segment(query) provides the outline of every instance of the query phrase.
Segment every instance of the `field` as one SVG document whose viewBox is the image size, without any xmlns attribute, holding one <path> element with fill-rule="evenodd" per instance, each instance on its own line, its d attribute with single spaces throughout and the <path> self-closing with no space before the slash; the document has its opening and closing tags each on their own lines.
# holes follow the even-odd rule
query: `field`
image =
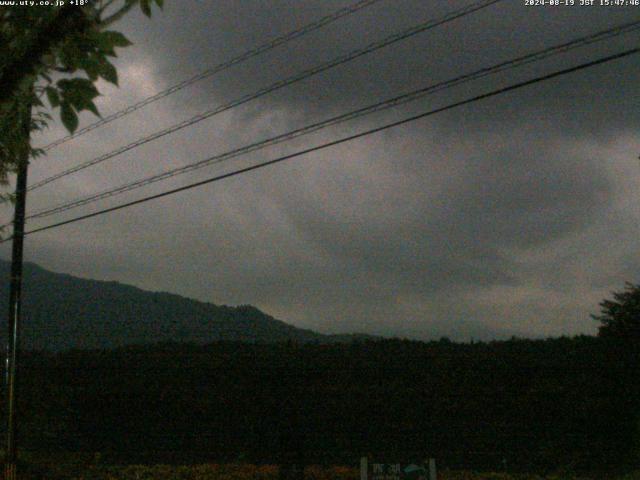
<svg viewBox="0 0 640 480">
<path fill-rule="evenodd" d="M 217 465 L 213 464 L 194 466 L 168 466 L 164 465 L 150 466 L 96 467 L 73 477 L 74 480 L 247 480 L 278 480 L 278 469 L 274 466 L 234 465 Z M 515 475 L 491 472 L 484 473 L 449 471 L 441 471 L 438 475 L 438 480 L 590 480 L 604 477 L 598 476 L 578 476 L 559 474 L 547 476 L 529 475 Z M 360 479 L 358 469 L 346 467 L 324 467 L 312 466 L 305 469 L 305 480 L 355 480 Z M 640 472 L 610 478 L 617 480 L 640 480 Z"/>
</svg>

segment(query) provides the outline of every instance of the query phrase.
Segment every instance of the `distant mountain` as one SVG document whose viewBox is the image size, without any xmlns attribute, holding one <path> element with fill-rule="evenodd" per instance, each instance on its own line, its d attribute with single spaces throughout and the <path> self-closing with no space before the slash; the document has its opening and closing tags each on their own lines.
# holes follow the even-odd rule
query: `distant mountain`
<svg viewBox="0 0 640 480">
<path fill-rule="evenodd" d="M 249 305 L 233 307 L 201 302 L 174 294 L 145 291 L 135 287 L 116 282 L 96 281 L 48 271 L 32 263 L 24 263 L 23 326 L 21 333 L 21 343 L 25 348 L 55 351 L 71 349 L 106 349 L 135 344 L 147 344 L 165 342 L 179 342 L 203 344 L 221 340 L 266 343 L 287 341 L 328 343 L 347 342 L 368 336 L 352 335 L 324 335 L 310 330 L 298 328 L 276 319 Z M 4 343 L 6 336 L 6 314 L 8 307 L 9 277 L 10 262 L 0 260 L 0 338 Z"/>
</svg>

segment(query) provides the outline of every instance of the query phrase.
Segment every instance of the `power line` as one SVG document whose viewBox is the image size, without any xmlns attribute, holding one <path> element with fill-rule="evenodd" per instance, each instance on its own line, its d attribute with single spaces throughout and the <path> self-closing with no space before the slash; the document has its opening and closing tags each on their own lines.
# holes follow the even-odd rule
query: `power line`
<svg viewBox="0 0 640 480">
<path fill-rule="evenodd" d="M 37 182 L 30 186 L 29 191 L 34 190 L 54 181 L 92 166 L 100 163 L 145 144 L 200 122 L 211 117 L 313 76 L 388 46 L 392 44 L 462 17 L 487 7 L 503 0 L 482 0 L 451 12 L 437 19 L 432 19 L 391 35 L 383 39 L 347 53 L 321 64 L 274 83 L 255 92 L 248 94 L 208 111 L 199 114 L 179 123 L 164 129 L 105 154 Z"/>
<path fill-rule="evenodd" d="M 414 101 L 425 96 L 483 77 L 544 59 L 573 49 L 640 29 L 640 19 L 555 46 L 550 47 L 461 76 L 388 99 L 383 101 L 287 132 L 283 134 L 216 155 L 194 163 L 167 171 L 113 188 L 70 202 L 33 213 L 26 219 L 42 218 L 123 193 L 185 173 L 234 158 L 320 130 L 324 128 Z"/>
<path fill-rule="evenodd" d="M 75 132 L 46 145 L 41 149 L 48 151 L 72 139 L 91 131 L 140 109 L 149 104 L 166 97 L 192 84 L 221 72 L 231 67 L 275 48 L 281 45 L 310 33 L 344 17 L 351 15 L 382 0 L 361 0 L 353 4 L 338 10 L 313 22 L 266 42 L 224 62 L 201 72 L 139 102 L 129 106 Z"/>
<path fill-rule="evenodd" d="M 74 208 L 122 193 L 184 173 L 248 153 L 316 131 L 322 128 L 415 100 L 423 96 L 501 71 L 519 66 L 598 41 L 604 40 L 623 33 L 627 33 L 638 29 L 640 25 L 640 20 L 622 25 L 534 53 L 530 54 L 444 82 L 424 88 L 320 122 L 262 141 L 221 154 L 199 162 L 165 172 L 130 183 L 78 200 L 32 214 L 28 218 L 42 218 L 56 213 Z"/>
<path fill-rule="evenodd" d="M 541 76 L 479 95 L 432 110 L 362 132 L 286 155 L 201 181 L 129 202 L 88 214 L 80 216 L 25 232 L 26 235 L 35 233 L 59 227 L 150 201 L 245 173 L 301 156 L 328 148 L 405 124 L 439 113 L 518 89 L 595 66 L 626 57 L 640 52 L 640 48 L 634 48 L 622 52 L 604 57 L 572 67 Z M 0 241 L 1 244 L 11 239 L 10 238 Z"/>
</svg>

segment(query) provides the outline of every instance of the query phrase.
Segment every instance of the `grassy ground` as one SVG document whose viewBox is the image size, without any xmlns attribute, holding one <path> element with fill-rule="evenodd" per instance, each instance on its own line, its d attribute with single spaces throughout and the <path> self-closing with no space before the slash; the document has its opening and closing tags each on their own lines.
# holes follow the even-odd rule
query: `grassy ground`
<svg viewBox="0 0 640 480">
<path fill-rule="evenodd" d="M 98 467 L 74 477 L 74 480 L 242 480 L 277 480 L 277 466 L 229 465 L 207 465 L 178 467 L 157 465 L 153 466 Z M 511 475 L 503 473 L 495 473 L 455 472 L 441 471 L 438 476 L 438 480 L 588 480 L 603 478 L 598 476 L 581 477 L 561 474 L 543 477 L 536 475 Z M 305 480 L 359 480 L 359 473 L 357 469 L 345 467 L 334 467 L 324 468 L 315 466 L 306 468 L 305 475 Z M 616 480 L 640 480 L 640 471 L 635 473 L 616 478 Z"/>
<path fill-rule="evenodd" d="M 59 453 L 49 455 L 24 452 L 20 454 L 19 471 L 21 480 L 210 480 L 278 480 L 278 467 L 271 465 L 231 464 L 210 464 L 183 466 L 157 465 L 142 465 L 112 466 L 102 463 L 100 455 L 83 455 L 73 454 L 63 455 Z M 438 480 L 640 480 L 640 471 L 620 476 L 559 474 L 543 476 L 531 474 L 510 474 L 494 472 L 447 471 L 442 469 L 438 474 Z M 359 470 L 353 467 L 337 466 L 326 467 L 310 466 L 305 469 L 305 480 L 360 480 Z"/>
</svg>

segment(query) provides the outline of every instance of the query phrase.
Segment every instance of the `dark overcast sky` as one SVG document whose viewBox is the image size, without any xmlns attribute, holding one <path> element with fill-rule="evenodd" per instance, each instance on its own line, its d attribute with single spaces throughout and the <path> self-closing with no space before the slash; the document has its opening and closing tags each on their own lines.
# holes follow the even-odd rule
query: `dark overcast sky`
<svg viewBox="0 0 640 480">
<path fill-rule="evenodd" d="M 133 208 L 27 237 L 26 258 L 47 268 L 89 278 L 113 280 L 223 304 L 252 304 L 287 322 L 323 332 L 364 332 L 426 339 L 446 335 L 454 339 L 551 336 L 595 332 L 595 322 L 589 318 L 605 295 L 640 277 L 640 161 L 639 58 L 633 57 L 470 105 L 292 161 Z M 28 200 L 31 211 L 178 166 L 409 90 L 640 17 L 640 8 L 570 7 L 527 7 L 522 0 L 508 0 L 357 60 L 33 192 Z M 165 10 L 149 21 L 137 11 L 118 26 L 136 45 L 122 51 L 118 62 L 120 89 L 101 84 L 100 111 L 109 114 L 257 44 L 351 3 L 343 0 L 167 0 Z M 461 1 L 383 0 L 375 6 L 220 74 L 56 149 L 32 165 L 32 182 L 369 42 L 469 3 Z M 352 122 L 217 166 L 207 168 L 79 210 L 32 223 L 34 227 L 189 182 L 315 144 L 638 44 L 639 32 L 431 96 L 410 105 Z M 65 133 L 58 124 L 36 140 L 41 145 Z M 83 114 L 84 125 L 94 120 Z"/>
</svg>

